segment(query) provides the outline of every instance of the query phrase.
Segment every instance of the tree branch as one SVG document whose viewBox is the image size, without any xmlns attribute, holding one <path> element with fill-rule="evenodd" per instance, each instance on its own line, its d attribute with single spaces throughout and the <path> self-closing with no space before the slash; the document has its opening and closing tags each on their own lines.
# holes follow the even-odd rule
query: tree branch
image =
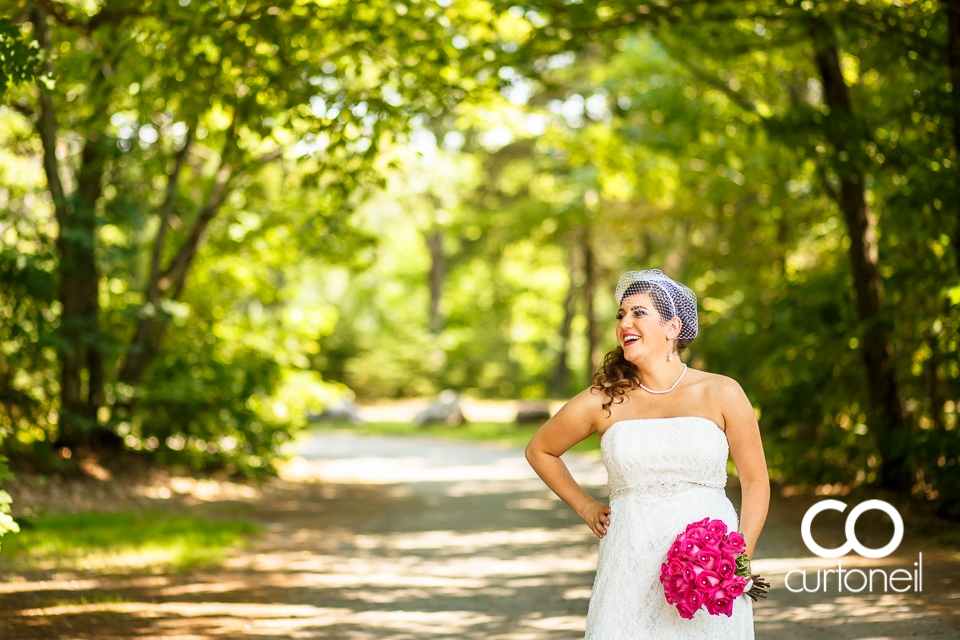
<svg viewBox="0 0 960 640">
<path fill-rule="evenodd" d="M 691 61 L 689 57 L 676 54 L 662 39 L 658 39 L 661 45 L 674 61 L 686 69 L 697 78 L 725 94 L 728 98 L 743 109 L 755 114 L 764 119 L 767 119 L 759 113 L 756 104 L 742 92 L 734 88 L 728 83 L 700 68 Z"/>
<path fill-rule="evenodd" d="M 198 249 L 204 233 L 210 222 L 217 214 L 222 204 L 229 193 L 229 185 L 241 174 L 229 162 L 223 161 L 217 173 L 216 178 L 204 204 L 189 232 L 186 242 L 159 279 L 157 286 L 159 291 L 164 293 L 169 292 L 170 299 L 178 299 L 184 285 L 189 269 Z M 261 166 L 281 157 L 283 152 L 283 147 L 278 147 L 254 160 L 256 164 Z M 222 157 L 226 157 L 233 142 L 228 141 L 225 145 Z"/>
<path fill-rule="evenodd" d="M 281 157 L 285 149 L 284 147 L 280 146 L 264 154 L 258 158 L 253 161 L 257 164 L 262 166 L 271 162 Z"/>
<path fill-rule="evenodd" d="M 66 199 L 61 178 L 57 153 L 58 126 L 52 99 L 42 83 L 38 83 L 40 94 L 40 114 L 36 124 L 43 148 L 43 166 L 58 220 L 62 224 L 66 211 Z M 31 6 L 30 13 L 40 47 L 49 52 L 52 46 L 52 39 L 45 12 L 38 5 Z M 48 57 L 42 62 L 42 69 L 45 75 L 53 75 L 52 63 Z"/>
<path fill-rule="evenodd" d="M 88 24 L 72 17 L 67 14 L 62 4 L 51 0 L 31 0 L 37 5 L 46 13 L 54 17 L 60 24 L 80 29 L 85 32 L 89 31 Z"/>
<path fill-rule="evenodd" d="M 219 168 L 214 183 L 207 196 L 206 200 L 188 234 L 187 239 L 180 250 L 160 277 L 157 285 L 160 293 L 167 293 L 171 299 L 177 299 L 182 291 L 190 266 L 196 254 L 203 236 L 209 223 L 216 215 L 229 192 L 229 184 L 235 177 L 233 168 L 228 162 L 224 161 Z"/>
<path fill-rule="evenodd" d="M 105 7 L 88 21 L 87 27 L 91 32 L 106 24 L 115 24 L 129 17 L 145 17 L 151 15 L 142 11 L 134 9 L 127 9 L 119 11 L 109 11 Z"/>
<path fill-rule="evenodd" d="M 842 205 L 841 198 L 839 193 L 831 182 L 823 163 L 819 159 L 815 159 L 814 162 L 816 172 L 821 181 L 823 187 L 829 197 L 835 201 L 838 205 Z"/>
<path fill-rule="evenodd" d="M 169 176 L 165 199 L 160 211 L 159 227 L 153 244 L 150 270 L 145 298 L 146 303 L 155 303 L 159 296 L 158 282 L 160 278 L 161 261 L 170 219 L 175 206 L 179 180 L 193 137 L 193 127 L 191 126 L 187 133 L 183 146 L 178 152 L 175 158 L 175 165 Z"/>
<path fill-rule="evenodd" d="M 77 29 L 88 35 L 100 27 L 109 24 L 116 24 L 128 17 L 143 17 L 149 15 L 138 9 L 111 10 L 104 5 L 97 13 L 85 21 L 71 16 L 67 12 L 64 4 L 53 0 L 31 0 L 42 7 L 45 12 L 53 16 L 59 24 Z M 153 17 L 161 18 L 163 16 L 157 15 Z"/>
<path fill-rule="evenodd" d="M 8 105 L 8 106 L 22 115 L 28 119 L 32 119 L 37 113 L 25 105 L 17 103 L 13 103 Z"/>
</svg>

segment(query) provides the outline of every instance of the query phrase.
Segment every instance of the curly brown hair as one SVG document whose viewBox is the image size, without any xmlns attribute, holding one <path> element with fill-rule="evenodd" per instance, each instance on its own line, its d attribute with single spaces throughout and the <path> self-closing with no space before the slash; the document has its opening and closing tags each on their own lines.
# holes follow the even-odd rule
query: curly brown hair
<svg viewBox="0 0 960 640">
<path fill-rule="evenodd" d="M 633 364 L 626 360 L 622 346 L 618 346 L 605 355 L 601 365 L 593 375 L 591 388 L 601 390 L 607 395 L 607 399 L 602 406 L 607 415 L 611 415 L 610 407 L 614 404 L 619 404 L 626 401 L 626 392 L 639 387 L 640 378 L 636 368 Z"/>
<path fill-rule="evenodd" d="M 608 416 L 611 415 L 611 405 L 624 403 L 627 399 L 626 395 L 628 391 L 638 388 L 641 381 L 635 365 L 626 360 L 622 346 L 618 346 L 604 356 L 602 363 L 592 378 L 592 387 L 603 392 L 607 395 L 607 400 L 603 403 L 602 408 Z M 675 341 L 676 352 L 679 356 L 692 343 L 692 339 Z"/>
</svg>

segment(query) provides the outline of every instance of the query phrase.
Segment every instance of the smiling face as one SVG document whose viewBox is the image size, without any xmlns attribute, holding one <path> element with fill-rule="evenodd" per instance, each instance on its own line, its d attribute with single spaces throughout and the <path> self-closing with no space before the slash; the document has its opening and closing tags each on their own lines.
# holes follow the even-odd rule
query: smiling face
<svg viewBox="0 0 960 640">
<path fill-rule="evenodd" d="M 659 354 L 667 354 L 672 347 L 671 342 L 676 336 L 680 327 L 680 318 L 675 318 L 670 321 L 664 322 L 650 293 L 644 292 L 625 296 L 617 313 L 618 322 L 616 328 L 617 339 L 627 360 Z"/>
</svg>

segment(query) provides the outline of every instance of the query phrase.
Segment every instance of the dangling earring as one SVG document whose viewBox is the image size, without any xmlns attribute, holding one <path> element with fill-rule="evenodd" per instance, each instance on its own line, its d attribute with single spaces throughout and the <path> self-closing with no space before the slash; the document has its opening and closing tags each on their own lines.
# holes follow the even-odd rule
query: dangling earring
<svg viewBox="0 0 960 640">
<path fill-rule="evenodd" d="M 673 350 L 671 349 L 668 355 L 668 361 L 670 361 L 672 362 L 674 355 Z"/>
</svg>

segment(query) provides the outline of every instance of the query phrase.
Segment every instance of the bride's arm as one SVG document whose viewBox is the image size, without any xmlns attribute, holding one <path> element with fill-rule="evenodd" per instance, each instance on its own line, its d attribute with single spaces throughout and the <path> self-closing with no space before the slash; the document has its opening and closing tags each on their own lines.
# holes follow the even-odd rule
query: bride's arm
<svg viewBox="0 0 960 640">
<path fill-rule="evenodd" d="M 736 466 L 742 492 L 741 507 L 739 520 L 740 532 L 745 536 L 747 557 L 753 558 L 755 545 L 763 527 L 768 511 L 770 496 L 770 483 L 756 415 L 750 402 L 740 386 L 733 379 L 726 378 L 723 390 L 723 412 L 725 423 L 725 430 L 732 458 Z"/>
<path fill-rule="evenodd" d="M 552 490 L 583 519 L 595 534 L 601 538 L 606 534 L 606 528 L 610 523 L 610 507 L 595 500 L 575 481 L 560 456 L 570 448 L 595 433 L 597 429 L 596 416 L 600 415 L 601 400 L 589 388 L 572 399 L 537 431 L 526 448 L 526 459 L 544 482 Z"/>
</svg>

